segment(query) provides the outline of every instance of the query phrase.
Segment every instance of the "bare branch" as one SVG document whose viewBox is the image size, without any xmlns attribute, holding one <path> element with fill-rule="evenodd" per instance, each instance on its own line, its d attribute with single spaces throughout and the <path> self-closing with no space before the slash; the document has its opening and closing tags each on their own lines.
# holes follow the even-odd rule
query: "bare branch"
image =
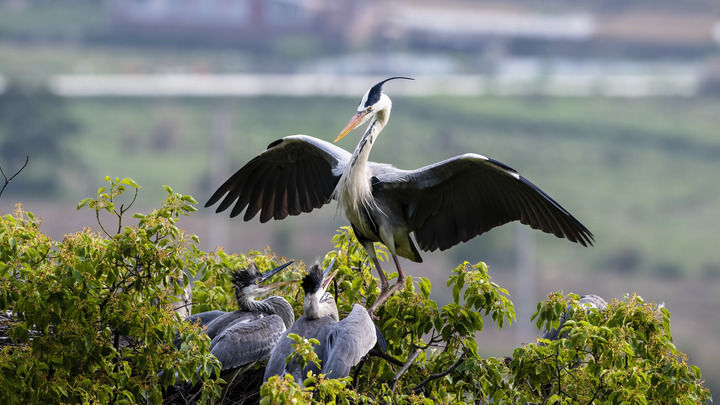
<svg viewBox="0 0 720 405">
<path fill-rule="evenodd" d="M 420 391 L 426 384 L 435 379 L 441 378 L 455 370 L 465 359 L 468 351 L 465 351 L 456 362 L 443 372 L 432 374 L 413 388 L 411 389 L 410 393 L 416 393 Z"/>
<path fill-rule="evenodd" d="M 398 382 L 401 377 L 409 368 L 418 356 L 423 350 L 419 348 L 411 354 L 405 363 L 402 367 L 396 374 L 393 380 L 392 390 L 390 391 L 394 392 L 396 388 Z"/>
<path fill-rule="evenodd" d="M 112 238 L 112 235 L 111 235 L 107 232 L 102 224 L 100 217 L 100 210 L 96 205 L 95 209 L 97 222 L 103 232 L 110 238 Z"/>
<path fill-rule="evenodd" d="M 7 186 L 22 170 L 24 170 L 27 165 L 29 161 L 29 156 L 26 156 L 26 159 L 24 163 L 21 168 L 14 173 L 10 178 L 8 178 L 2 169 L 1 165 L 0 168 L 0 174 L 2 174 L 4 181 L 2 188 L 0 188 L 0 197 L 5 190 Z"/>
<path fill-rule="evenodd" d="M 385 360 L 396 366 L 401 367 L 403 366 L 403 363 L 399 360 L 381 351 L 376 349 L 372 349 L 368 354 L 372 356 L 380 358 Z"/>
</svg>

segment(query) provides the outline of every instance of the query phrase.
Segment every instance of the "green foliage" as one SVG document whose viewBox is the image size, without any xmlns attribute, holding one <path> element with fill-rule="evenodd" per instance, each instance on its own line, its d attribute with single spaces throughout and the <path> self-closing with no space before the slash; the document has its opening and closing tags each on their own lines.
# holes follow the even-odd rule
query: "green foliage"
<svg viewBox="0 0 720 405">
<path fill-rule="evenodd" d="M 298 362 L 303 369 L 309 364 L 311 363 L 320 369 L 320 360 L 313 348 L 314 345 L 319 345 L 320 343 L 317 339 L 313 338 L 308 340 L 303 337 L 293 333 L 288 334 L 288 338 L 296 343 L 290 345 L 294 350 L 286 359 L 286 364 L 289 364 L 292 360 Z"/>
<path fill-rule="evenodd" d="M 376 351 L 356 367 L 355 375 L 344 380 L 343 386 L 335 386 L 338 382 L 310 374 L 304 385 L 314 393 L 310 403 L 319 403 L 323 400 L 361 402 L 423 403 L 427 400 L 445 402 L 478 400 L 484 398 L 491 388 L 504 384 L 499 369 L 503 364 L 495 359 L 484 360 L 478 356 L 475 334 L 483 329 L 483 314 L 490 316 L 498 327 L 515 318 L 513 306 L 507 297 L 507 291 L 491 281 L 485 263 L 472 264 L 464 263 L 453 270 L 447 284 L 454 289 L 453 302 L 440 308 L 430 299 L 431 285 L 428 279 L 407 277 L 405 287 L 390 298 L 378 311 L 376 324 L 380 327 L 388 345 L 387 354 Z M 379 286 L 363 248 L 358 244 L 349 227 L 343 227 L 333 238 L 337 250 L 328 253 L 325 262 L 336 259 L 336 286 L 329 289 L 336 295 L 339 311 L 347 313 L 357 301 L 369 307 L 379 295 Z M 297 391 L 297 383 L 291 380 L 283 382 L 273 379 L 267 383 L 275 386 L 274 390 L 262 389 L 261 394 L 268 403 L 282 399 L 274 395 L 276 389 L 284 394 Z M 378 244 L 377 249 L 381 258 L 387 259 L 387 251 Z M 301 356 L 307 356 L 307 347 L 298 344 Z M 322 392 L 334 392 L 338 397 L 323 397 Z M 299 396 L 294 396 L 297 401 L 304 400 Z M 352 387 L 353 394 L 345 393 Z M 296 342 L 303 343 L 298 336 Z"/>
<path fill-rule="evenodd" d="M 674 346 L 670 332 L 670 314 L 666 308 L 645 302 L 637 295 L 627 296 L 622 301 L 612 301 L 605 310 L 579 308 L 579 296 L 571 294 L 566 298 L 555 292 L 546 302 L 538 304 L 538 309 L 533 317 L 539 325 L 547 329 L 560 327 L 560 318 L 564 313 L 567 320 L 560 331 L 564 338 L 554 341 L 541 340 L 536 344 L 530 344 L 516 349 L 509 367 L 519 397 L 523 402 L 580 403 L 697 404 L 710 400 L 709 391 L 703 385 L 699 368 L 688 364 L 687 357 Z"/>
<path fill-rule="evenodd" d="M 269 251 L 230 255 L 221 249 L 206 254 L 197 248 L 197 238 L 175 227 L 177 218 L 194 212 L 195 200 L 166 188 L 167 196 L 161 207 L 148 214 L 136 214 L 137 226 L 122 225 L 140 186 L 130 179 L 108 178 L 95 197 L 82 200 L 78 205 L 94 211 L 103 234 L 85 230 L 66 236 L 62 242 L 51 241 L 39 231 L 40 220 L 18 208 L 14 214 L 0 217 L 0 311 L 0 334 L 9 337 L 11 344 L 0 347 L 0 403 L 140 402 L 159 403 L 167 387 L 200 386 L 197 399 L 207 403 L 221 395 L 219 364 L 209 352 L 209 340 L 196 326 L 183 323 L 172 310 L 193 277 L 193 312 L 236 309 L 230 272 L 248 265 L 251 259 L 262 272 L 283 262 Z M 260 396 L 259 403 L 386 403 L 409 404 L 452 403 L 526 403 L 573 404 L 655 403 L 680 404 L 701 403 L 711 398 L 697 367 L 688 364 L 687 357 L 672 345 L 669 311 L 634 296 L 612 302 L 603 310 L 578 308 L 578 296 L 555 293 L 542 303 L 533 317 L 539 329 L 558 328 L 564 318 L 558 341 L 541 340 L 515 349 L 511 360 L 480 356 L 476 342 L 487 318 L 500 328 L 516 319 L 507 291 L 492 281 L 485 263 L 464 263 L 453 270 L 446 284 L 452 291 L 452 302 L 440 307 L 430 299 L 431 285 L 428 279 L 408 277 L 402 290 L 390 297 L 374 316 L 388 344 L 386 353 L 374 348 L 346 378 L 331 380 L 310 371 L 302 386 L 288 376 L 271 378 L 261 386 L 262 366 L 237 371 L 227 380 L 242 386 L 243 392 Z M 372 267 L 349 227 L 343 227 L 334 237 L 335 249 L 324 257 L 326 267 L 333 259 L 338 273 L 331 288 L 342 317 L 356 302 L 370 307 L 380 292 Z M 313 349 L 318 341 L 293 335 L 295 351 L 288 359 L 307 364 L 320 362 Z M 298 318 L 301 314 L 303 295 L 297 282 L 278 290 L 292 305 Z M 298 263 L 277 276 L 284 280 L 300 279 L 305 265 Z M 101 212 L 113 218 L 112 226 L 101 221 Z M 387 251 L 378 245 L 379 256 L 387 262 Z M 136 193 L 125 199 L 129 188 Z"/>
<path fill-rule="evenodd" d="M 185 381 L 204 383 L 204 400 L 219 392 L 218 380 L 209 377 L 219 371 L 219 363 L 208 351 L 209 339 L 196 328 L 180 321 L 171 307 L 184 292 L 183 287 L 188 281 L 187 271 L 191 276 L 202 267 L 202 253 L 195 246 L 195 241 L 174 225 L 177 217 L 192 212 L 193 197 L 179 195 L 167 187 L 168 196 L 159 208 L 148 214 L 137 214 L 138 225 L 121 227 L 123 215 L 129 206 L 116 208 L 118 199 L 127 188 L 139 188 L 132 179 L 107 179 L 108 185 L 99 190 L 97 197 L 81 201 L 78 207 L 87 206 L 96 211 L 105 210 L 117 214 L 118 233 L 103 236 L 87 229 L 67 236 L 60 242 L 51 241 L 39 231 L 40 220 L 18 207 L 13 215 L 4 215 L 0 223 L 0 311 L 12 314 L 4 323 L 12 343 L 0 349 L 0 402 L 5 403 L 139 403 L 161 403 L 163 388 Z M 180 342 L 178 350 L 172 344 L 177 338 Z"/>
<path fill-rule="evenodd" d="M 453 301 L 441 308 L 430 299 L 431 285 L 426 278 L 408 278 L 404 289 L 393 295 L 377 312 L 377 322 L 387 341 L 387 354 L 375 349 L 355 368 L 351 376 L 340 380 L 327 380 L 310 372 L 303 389 L 290 376 L 270 379 L 261 389 L 262 403 L 292 400 L 298 403 L 348 403 L 379 402 L 405 404 L 436 403 L 560 403 L 698 403 L 710 399 L 709 391 L 704 387 L 698 367 L 688 365 L 687 358 L 672 345 L 668 311 L 633 296 L 621 302 L 614 302 L 605 311 L 579 309 L 576 294 L 566 298 L 557 292 L 540 304 L 534 317 L 539 328 L 557 328 L 564 313 L 567 319 L 561 332 L 565 337 L 552 342 L 546 340 L 516 348 L 511 360 L 481 357 L 478 353 L 476 338 L 483 328 L 483 318 L 489 318 L 500 328 L 515 319 L 514 309 L 506 290 L 491 281 L 485 263 L 472 265 L 466 262 L 454 269 L 447 282 L 453 293 Z M 347 312 L 356 301 L 371 306 L 378 294 L 378 285 L 362 248 L 356 241 L 349 227 L 344 227 L 333 239 L 337 249 L 327 255 L 326 262 L 336 257 L 337 281 L 334 291 L 340 310 Z M 294 356 L 308 357 L 309 343 L 296 335 L 297 348 Z M 322 396 L 330 391 L 335 397 Z"/>
</svg>

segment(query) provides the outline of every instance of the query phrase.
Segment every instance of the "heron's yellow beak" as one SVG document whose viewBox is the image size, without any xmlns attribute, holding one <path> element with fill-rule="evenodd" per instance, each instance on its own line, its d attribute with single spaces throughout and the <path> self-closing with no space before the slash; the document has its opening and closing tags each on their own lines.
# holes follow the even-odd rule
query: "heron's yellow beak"
<svg viewBox="0 0 720 405">
<path fill-rule="evenodd" d="M 334 141 L 336 142 L 343 138 L 345 135 L 358 126 L 362 123 L 365 116 L 366 116 L 367 112 L 365 109 L 364 111 L 360 111 L 355 114 L 351 119 L 346 126 Z"/>
</svg>

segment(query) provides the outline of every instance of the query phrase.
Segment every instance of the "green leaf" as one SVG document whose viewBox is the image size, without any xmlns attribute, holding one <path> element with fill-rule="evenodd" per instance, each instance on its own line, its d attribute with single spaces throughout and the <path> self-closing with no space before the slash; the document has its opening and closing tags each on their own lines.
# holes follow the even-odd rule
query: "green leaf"
<svg viewBox="0 0 720 405">
<path fill-rule="evenodd" d="M 126 177 L 121 180 L 120 179 L 120 183 L 128 185 L 138 189 L 142 187 L 138 184 L 132 179 L 128 177 Z"/>
<path fill-rule="evenodd" d="M 95 200 L 91 198 L 82 198 L 84 199 L 80 200 L 76 208 L 78 210 Z"/>
<path fill-rule="evenodd" d="M 419 284 L 420 286 L 421 292 L 425 298 L 429 298 L 431 291 L 431 282 L 426 278 L 421 276 Z"/>
</svg>

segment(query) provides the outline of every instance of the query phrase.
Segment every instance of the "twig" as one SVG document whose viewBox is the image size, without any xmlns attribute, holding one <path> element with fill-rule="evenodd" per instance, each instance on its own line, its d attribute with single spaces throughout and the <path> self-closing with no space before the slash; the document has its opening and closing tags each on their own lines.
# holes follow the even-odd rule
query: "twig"
<svg viewBox="0 0 720 405">
<path fill-rule="evenodd" d="M 355 366 L 353 374 L 353 381 L 352 386 L 357 388 L 358 378 L 361 370 L 365 363 L 368 358 L 367 356 L 364 356 L 359 363 Z"/>
<path fill-rule="evenodd" d="M 464 361 L 468 351 L 465 351 L 456 362 L 443 372 L 432 374 L 413 388 L 411 389 L 411 393 L 416 393 L 420 391 L 427 383 L 435 379 L 441 378 L 455 370 L 460 364 Z"/>
<path fill-rule="evenodd" d="M 8 178 L 2 169 L 1 165 L 0 168 L 0 175 L 1 173 L 5 181 L 1 189 L 0 187 L 0 197 L 4 191 L 9 183 L 26 167 L 29 161 L 29 154 L 26 158 L 25 162 L 19 170 L 14 173 L 10 178 Z"/>
<path fill-rule="evenodd" d="M 118 218 L 118 227 L 117 234 L 121 233 L 122 227 L 122 217 L 124 213 L 130 209 L 130 208 L 134 203 L 135 202 L 138 195 L 138 189 L 136 188 L 135 187 L 134 194 L 132 201 L 126 206 L 128 207 L 124 207 L 124 204 L 122 204 L 121 203 L 119 212 L 115 209 L 114 212 Z"/>
<path fill-rule="evenodd" d="M 419 347 L 407 360 L 400 370 L 397 372 L 393 380 L 393 383 L 391 391 L 394 393 L 398 382 L 402 375 L 408 370 L 411 365 L 422 351 Z"/>
<path fill-rule="evenodd" d="M 112 236 L 107 232 L 102 224 L 99 213 L 100 213 L 100 210 L 96 205 L 95 209 L 97 222 L 103 232 L 110 238 L 112 238 Z"/>
<path fill-rule="evenodd" d="M 372 356 L 380 358 L 385 360 L 396 366 L 401 367 L 404 365 L 401 361 L 387 354 L 376 349 L 372 349 L 368 354 Z"/>
<path fill-rule="evenodd" d="M 598 397 L 601 392 L 604 392 L 603 381 L 603 376 L 601 375 L 599 379 L 599 384 L 593 395 L 593 396 L 587 403 L 588 405 L 592 404 L 594 400 Z"/>
</svg>

